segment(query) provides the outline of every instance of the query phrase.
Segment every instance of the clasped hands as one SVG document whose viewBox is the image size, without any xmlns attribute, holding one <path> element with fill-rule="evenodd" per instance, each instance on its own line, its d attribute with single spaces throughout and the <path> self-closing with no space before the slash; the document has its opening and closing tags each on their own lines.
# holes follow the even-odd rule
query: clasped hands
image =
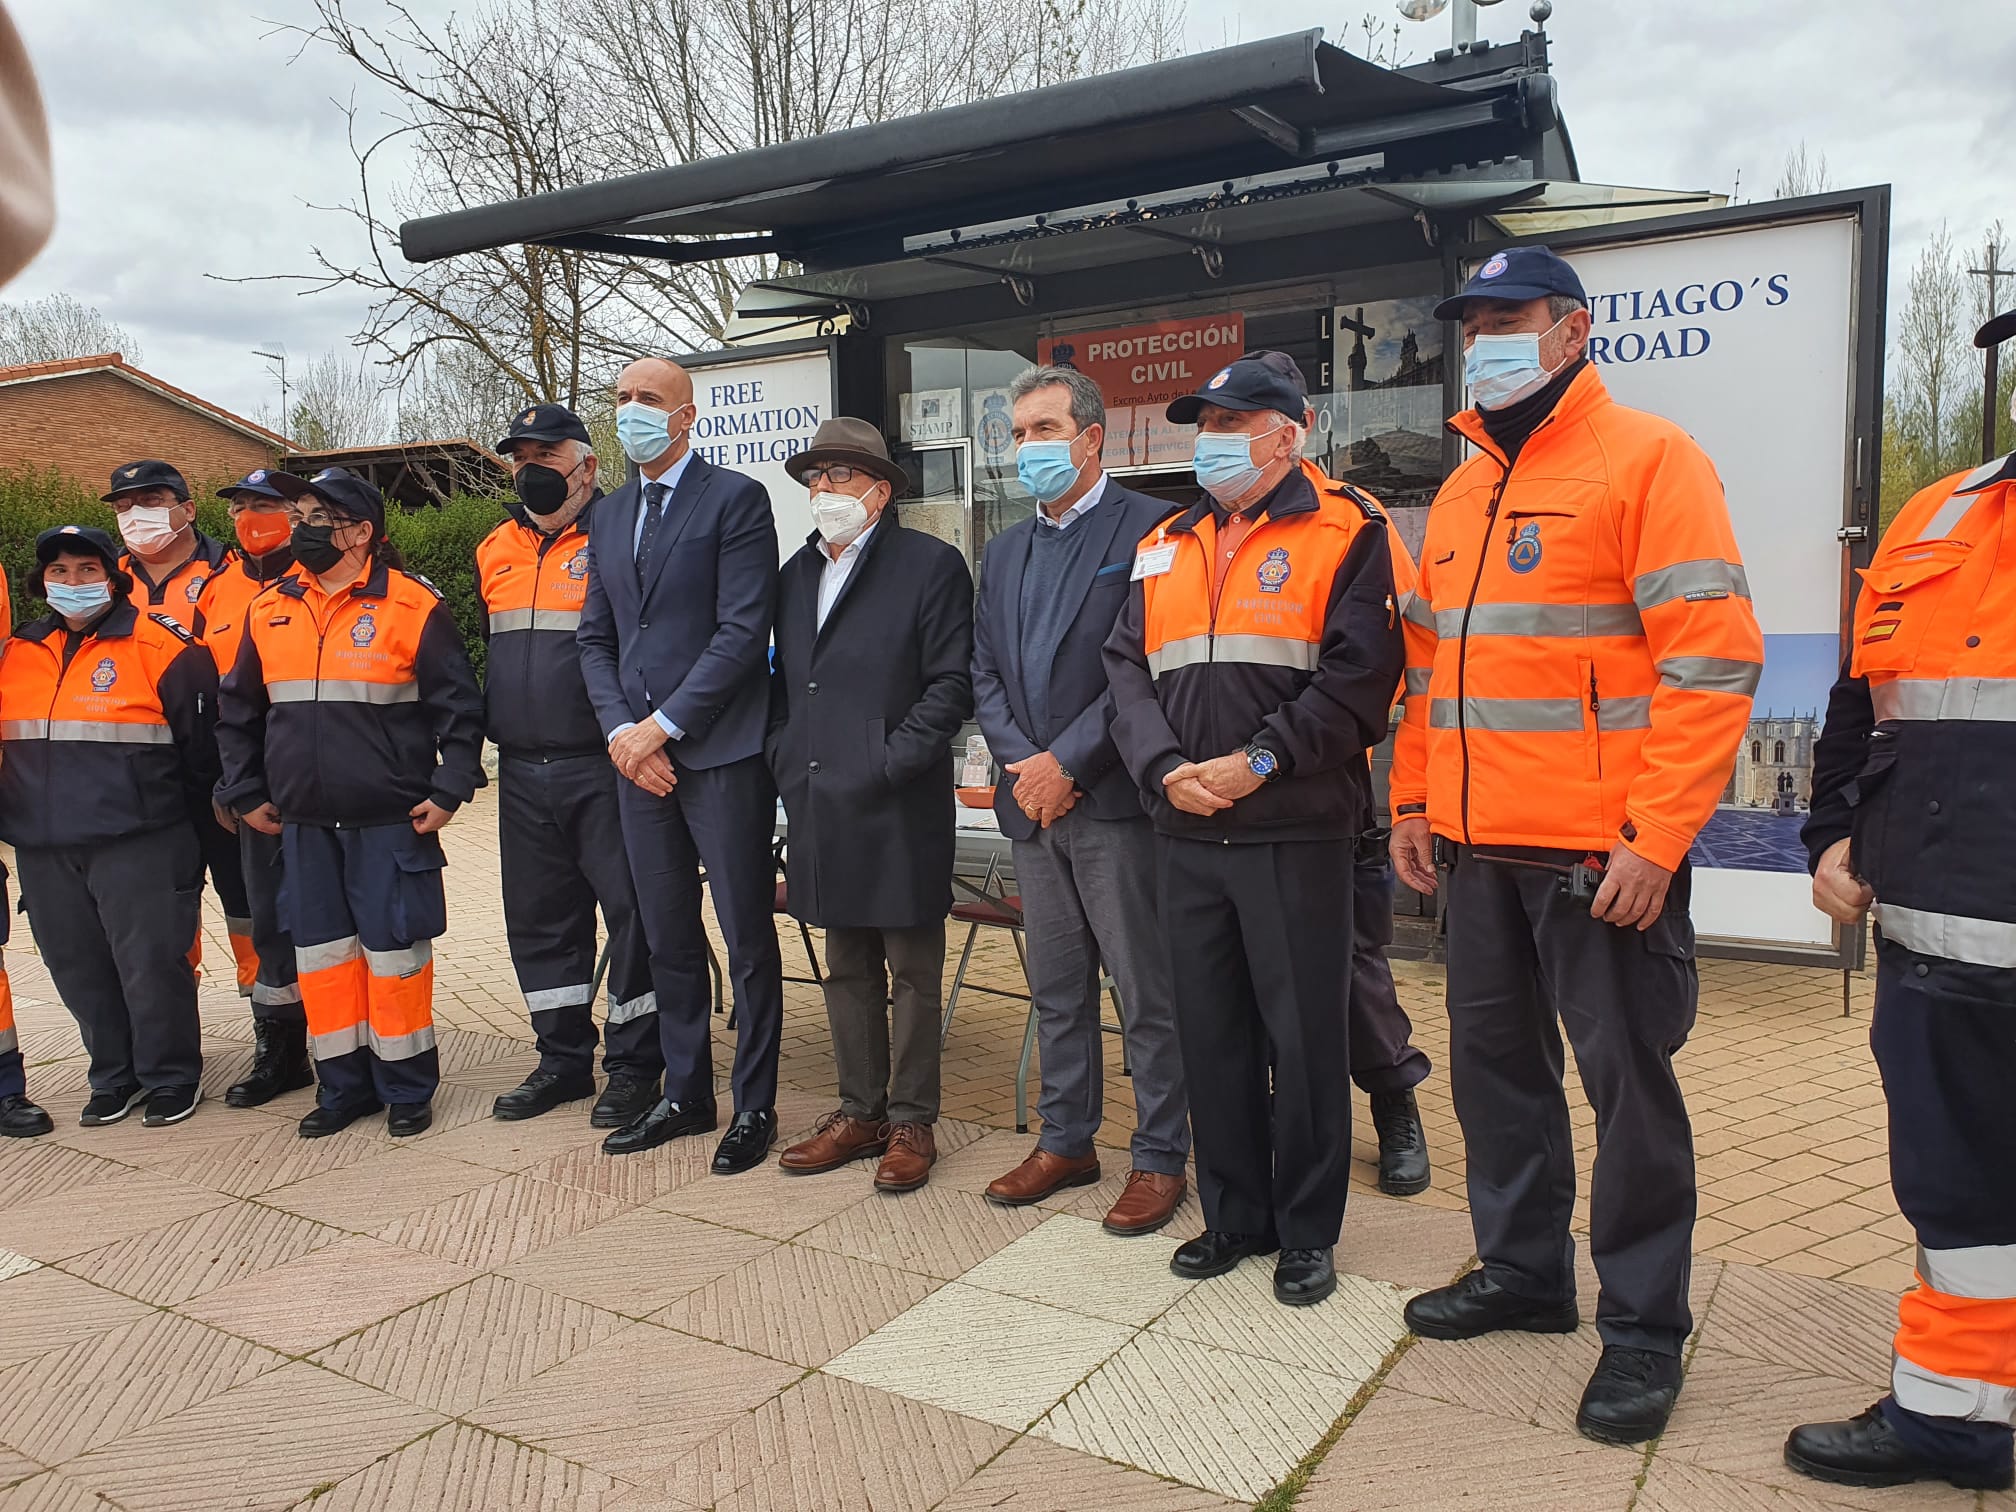
<svg viewBox="0 0 2016 1512">
<path fill-rule="evenodd" d="M 1066 815 L 1083 795 L 1053 753 L 1044 751 L 1020 761 L 1006 764 L 1004 770 L 1016 776 L 1012 795 L 1021 811 L 1045 829 Z"/>
<path fill-rule="evenodd" d="M 1185 762 L 1164 777 L 1165 794 L 1174 807 L 1206 818 L 1221 811 L 1260 788 L 1264 779 L 1252 769 L 1244 750 L 1201 762 Z"/>
<path fill-rule="evenodd" d="M 621 775 L 655 797 L 669 796 L 678 782 L 669 757 L 663 748 L 670 738 L 655 718 L 647 718 L 617 733 L 608 743 L 609 756 Z"/>
</svg>

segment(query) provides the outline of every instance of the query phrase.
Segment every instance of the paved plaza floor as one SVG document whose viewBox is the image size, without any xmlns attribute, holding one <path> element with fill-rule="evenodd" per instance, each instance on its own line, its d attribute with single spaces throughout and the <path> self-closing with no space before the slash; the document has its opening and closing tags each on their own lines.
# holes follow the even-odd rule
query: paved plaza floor
<svg viewBox="0 0 2016 1512">
<path fill-rule="evenodd" d="M 1697 1128 L 1703 1196 L 1686 1389 L 1667 1435 L 1649 1450 L 1602 1448 L 1573 1434 L 1574 1403 L 1599 1348 L 1594 1331 L 1449 1344 L 1410 1340 L 1400 1319 L 1404 1299 L 1473 1263 L 1435 967 L 1402 963 L 1401 988 L 1437 1070 L 1422 1092 L 1436 1185 L 1408 1202 L 1373 1192 L 1370 1130 L 1361 1133 L 1336 1297 L 1311 1310 L 1275 1306 L 1264 1262 L 1192 1287 L 1168 1275 L 1169 1250 L 1201 1226 L 1193 1199 L 1164 1235 L 1119 1241 L 1097 1226 L 1124 1175 L 1131 1102 L 1116 1053 L 1107 1066 L 1106 1180 L 1029 1210 L 997 1210 L 978 1194 L 1032 1143 L 1014 1131 L 1014 1076 L 1026 1005 L 975 991 L 960 1000 L 946 1056 L 939 1166 L 920 1193 L 877 1195 L 865 1167 L 809 1178 L 708 1175 L 709 1139 L 608 1159 L 580 1104 L 525 1124 L 493 1123 L 488 1104 L 532 1065 L 529 1030 L 511 977 L 497 900 L 494 807 L 479 800 L 447 830 L 452 926 L 436 950 L 444 1084 L 428 1134 L 393 1145 L 375 1120 L 311 1144 L 292 1131 L 311 1094 L 240 1112 L 214 1099 L 249 1062 L 250 1021 L 234 994 L 204 989 L 208 1103 L 176 1129 L 78 1128 L 85 1073 L 78 1041 L 20 927 L 9 955 L 32 1092 L 58 1119 L 55 1136 L 0 1147 L 0 1512 L 202 1512 L 229 1508 L 841 1512 L 1188 1512 L 1261 1502 L 1321 1512 L 1459 1508 L 1668 1512 L 1915 1508 L 2016 1512 L 2016 1497 L 1931 1489 L 1863 1493 L 1800 1481 L 1778 1459 L 1789 1423 L 1855 1412 L 1879 1395 L 1911 1243 L 1885 1186 L 1883 1110 L 1866 1049 L 1869 982 L 1854 980 L 1846 1019 L 1838 973 L 1706 963 L 1700 1023 L 1681 1063 Z M 818 989 L 790 984 L 779 1114 L 788 1135 L 807 1129 L 833 1100 Z M 976 951 L 976 982 L 1018 988 L 1013 952 L 997 934 Z M 787 972 L 809 975 L 796 928 L 781 930 Z M 1585 1173 L 1594 1134 L 1578 1101 L 1575 1121 Z M 209 959 L 230 959 L 213 909 Z"/>
</svg>

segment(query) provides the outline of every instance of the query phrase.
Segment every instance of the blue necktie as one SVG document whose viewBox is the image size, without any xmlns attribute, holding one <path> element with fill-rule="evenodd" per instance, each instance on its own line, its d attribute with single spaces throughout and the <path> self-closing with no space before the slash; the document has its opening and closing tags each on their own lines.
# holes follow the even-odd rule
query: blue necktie
<svg viewBox="0 0 2016 1512">
<path fill-rule="evenodd" d="M 652 550 L 665 516 L 665 506 L 670 490 L 663 484 L 648 480 L 644 485 L 646 513 L 638 540 L 635 556 L 635 565 L 640 587 L 647 583 Z"/>
</svg>

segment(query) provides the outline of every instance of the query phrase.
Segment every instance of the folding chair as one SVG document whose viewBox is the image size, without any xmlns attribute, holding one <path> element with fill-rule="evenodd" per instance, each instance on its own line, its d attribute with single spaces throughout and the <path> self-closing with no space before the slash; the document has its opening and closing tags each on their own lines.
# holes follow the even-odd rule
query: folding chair
<svg viewBox="0 0 2016 1512">
<path fill-rule="evenodd" d="M 789 915 L 787 883 L 785 879 L 786 863 L 786 841 L 781 838 L 775 842 L 773 850 L 778 876 L 774 891 L 773 913 L 779 916 Z M 781 979 L 785 981 L 823 986 L 823 975 L 817 958 L 809 928 L 802 920 L 795 920 L 807 957 L 811 973 L 810 978 L 786 975 Z"/>
<path fill-rule="evenodd" d="M 953 903 L 948 917 L 970 926 L 945 1006 L 941 1031 L 941 1048 L 949 1039 L 949 1033 L 959 995 L 967 986 L 966 977 L 977 936 L 983 927 L 1008 929 L 1027 983 L 1027 963 L 1023 937 L 1023 917 L 1020 895 L 1008 893 L 1000 876 L 1000 860 L 998 856 L 991 859 L 979 888 L 955 876 L 955 886 L 973 895 L 967 900 Z M 1028 1002 L 1028 993 L 971 984 L 971 990 Z"/>
</svg>

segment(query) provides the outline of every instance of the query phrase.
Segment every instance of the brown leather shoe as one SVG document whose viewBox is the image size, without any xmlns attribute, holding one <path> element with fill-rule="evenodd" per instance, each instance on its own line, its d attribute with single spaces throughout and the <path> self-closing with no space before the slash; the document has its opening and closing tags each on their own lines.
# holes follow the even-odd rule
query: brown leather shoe
<svg viewBox="0 0 2016 1512">
<path fill-rule="evenodd" d="M 822 1119 L 808 1138 L 787 1148 L 779 1158 L 778 1167 L 788 1174 L 816 1174 L 833 1170 L 861 1158 L 881 1155 L 889 1141 L 889 1125 L 853 1119 L 839 1109 Z"/>
<path fill-rule="evenodd" d="M 989 1185 L 984 1194 L 989 1201 L 997 1205 L 1012 1207 L 1029 1205 L 1045 1199 L 1063 1188 L 1093 1184 L 1102 1178 L 1097 1152 L 1075 1159 L 1061 1156 L 1038 1147 L 1014 1169 Z"/>
<path fill-rule="evenodd" d="M 875 1189 L 885 1192 L 900 1192 L 914 1190 L 923 1186 L 936 1159 L 935 1140 L 932 1127 L 927 1124 L 905 1122 L 888 1125 L 887 1147 L 874 1178 Z"/>
<path fill-rule="evenodd" d="M 1185 1195 L 1187 1184 L 1185 1176 L 1131 1170 L 1122 1193 L 1104 1219 L 1103 1228 L 1113 1235 L 1128 1237 L 1152 1233 L 1168 1223 Z"/>
</svg>

